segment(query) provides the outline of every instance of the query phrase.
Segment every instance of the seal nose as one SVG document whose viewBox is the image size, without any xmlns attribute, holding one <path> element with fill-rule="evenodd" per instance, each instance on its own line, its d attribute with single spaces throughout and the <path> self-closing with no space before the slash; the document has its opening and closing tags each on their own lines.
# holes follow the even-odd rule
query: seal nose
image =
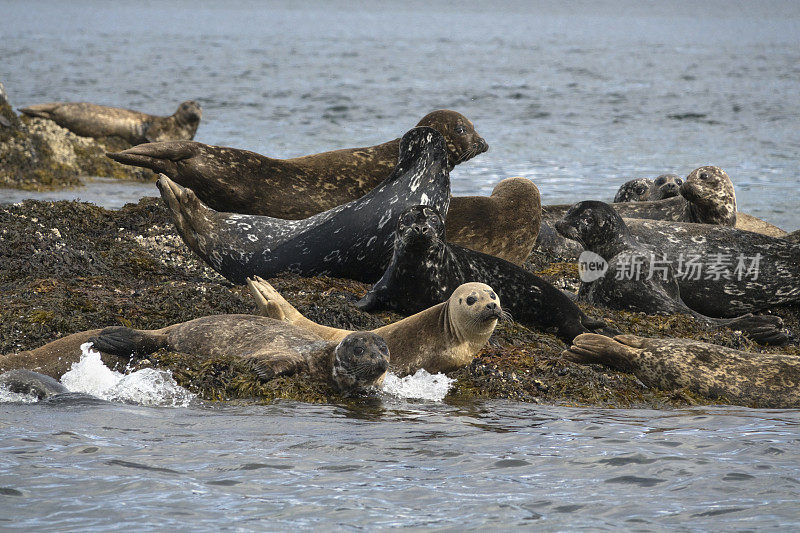
<svg viewBox="0 0 800 533">
<path fill-rule="evenodd" d="M 494 310 L 497 309 L 497 305 L 495 302 L 491 302 L 486 305 L 486 308 L 490 310 Z"/>
<path fill-rule="evenodd" d="M 479 137 L 478 142 L 478 153 L 483 153 L 487 151 L 488 151 L 489 147 L 487 142 L 481 137 Z"/>
</svg>

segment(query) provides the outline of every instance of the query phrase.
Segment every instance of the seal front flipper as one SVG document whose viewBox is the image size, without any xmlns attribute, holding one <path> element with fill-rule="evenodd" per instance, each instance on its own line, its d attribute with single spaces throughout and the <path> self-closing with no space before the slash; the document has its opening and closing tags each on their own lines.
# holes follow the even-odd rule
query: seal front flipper
<svg viewBox="0 0 800 533">
<path fill-rule="evenodd" d="M 167 334 L 155 334 L 121 326 L 112 326 L 104 329 L 95 337 L 88 338 L 92 342 L 95 349 L 105 353 L 120 356 L 147 355 L 168 346 Z"/>
<path fill-rule="evenodd" d="M 266 359 L 256 355 L 248 357 L 246 361 L 250 364 L 253 370 L 261 379 L 266 381 L 279 376 L 287 376 L 296 374 L 308 369 L 304 359 L 296 354 L 287 354 L 271 355 L 270 358 Z"/>
<path fill-rule="evenodd" d="M 169 141 L 141 144 L 120 152 L 107 152 L 106 156 L 122 164 L 147 168 L 159 173 L 163 173 L 173 179 L 177 178 L 179 174 L 177 162 L 195 157 L 199 152 L 198 143 L 190 141 Z"/>
</svg>

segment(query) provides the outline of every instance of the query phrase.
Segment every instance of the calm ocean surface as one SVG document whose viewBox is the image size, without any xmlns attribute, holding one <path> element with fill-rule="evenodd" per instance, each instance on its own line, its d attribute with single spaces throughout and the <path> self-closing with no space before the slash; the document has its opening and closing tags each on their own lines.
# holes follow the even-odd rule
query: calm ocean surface
<svg viewBox="0 0 800 533">
<path fill-rule="evenodd" d="M 535 180 L 546 204 L 610 198 L 626 178 L 673 172 L 684 176 L 704 163 L 722 166 L 733 179 L 740 209 L 792 231 L 800 227 L 798 191 L 800 137 L 800 2 L 663 2 L 505 2 L 495 5 L 466 1 L 373 3 L 335 2 L 0 2 L 0 77 L 15 108 L 48 101 L 88 101 L 167 115 L 184 99 L 196 98 L 205 109 L 197 141 L 249 149 L 276 157 L 292 157 L 336 148 L 372 145 L 400 136 L 430 110 L 450 107 L 470 117 L 491 150 L 452 171 L 454 194 L 488 194 L 499 179 L 518 174 Z M 374 406 L 316 406 L 285 402 L 269 406 L 203 405 L 156 407 L 119 403 L 0 403 L 0 529 L 49 531 L 369 529 L 405 526 L 421 529 L 535 528 L 539 530 L 724 531 L 797 530 L 800 526 L 800 412 L 717 408 L 672 411 L 608 410 L 530 405 L 499 401 L 454 405 L 384 396 Z M 83 188 L 37 198 L 81 197 L 113 208 L 156 192 L 155 187 L 98 180 Z M 32 194 L 0 189 L 0 202 L 20 200 Z"/>
</svg>

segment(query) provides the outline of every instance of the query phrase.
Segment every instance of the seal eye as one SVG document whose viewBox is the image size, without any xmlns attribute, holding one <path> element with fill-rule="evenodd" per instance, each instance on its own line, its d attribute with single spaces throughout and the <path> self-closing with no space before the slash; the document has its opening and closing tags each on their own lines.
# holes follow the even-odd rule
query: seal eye
<svg viewBox="0 0 800 533">
<path fill-rule="evenodd" d="M 455 130 L 454 130 L 456 134 L 462 135 L 466 133 L 466 129 L 462 124 L 458 124 L 457 126 L 456 124 Z"/>
<path fill-rule="evenodd" d="M 477 298 L 473 296 L 469 296 L 466 300 L 467 305 L 470 306 L 474 304 L 477 300 Z"/>
<path fill-rule="evenodd" d="M 640 185 L 640 186 L 637 187 L 635 192 L 640 195 L 645 193 L 646 192 L 646 188 L 645 187 Z"/>
<path fill-rule="evenodd" d="M 493 300 L 497 299 L 496 298 L 496 296 L 494 292 L 489 292 L 490 298 Z"/>
<path fill-rule="evenodd" d="M 364 348 L 360 346 L 358 346 L 354 348 L 353 353 L 357 356 L 362 355 L 364 352 Z"/>
<path fill-rule="evenodd" d="M 701 180 L 706 180 L 710 178 L 710 176 L 709 174 L 705 172 L 701 172 L 699 176 Z"/>
<path fill-rule="evenodd" d="M 659 186 L 663 185 L 665 181 L 665 179 L 663 178 L 658 178 L 655 182 L 656 185 Z"/>
<path fill-rule="evenodd" d="M 684 181 L 680 178 L 676 178 L 675 181 L 675 182 L 677 185 L 681 185 L 683 182 Z"/>
</svg>

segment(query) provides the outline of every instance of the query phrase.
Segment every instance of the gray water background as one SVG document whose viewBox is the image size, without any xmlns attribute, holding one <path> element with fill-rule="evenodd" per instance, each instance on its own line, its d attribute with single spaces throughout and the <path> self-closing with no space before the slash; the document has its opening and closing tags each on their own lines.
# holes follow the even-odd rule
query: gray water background
<svg viewBox="0 0 800 533">
<path fill-rule="evenodd" d="M 609 197 L 628 177 L 673 172 L 683 175 L 704 163 L 722 166 L 735 182 L 740 208 L 791 230 L 800 227 L 796 184 L 800 135 L 800 5 L 795 2 L 505 2 L 498 4 L 438 1 L 391 3 L 124 2 L 0 2 L 0 76 L 15 107 L 48 101 L 89 101 L 169 115 L 183 99 L 198 98 L 205 112 L 196 140 L 287 158 L 341 147 L 372 145 L 399 136 L 433 108 L 454 108 L 471 118 L 492 149 L 452 172 L 454 194 L 487 194 L 501 178 L 519 174 L 535 180 L 547 204 Z M 172 409 L 111 404 L 93 405 L 0 404 L 0 529 L 49 531 L 208 530 L 368 529 L 402 526 L 424 529 L 533 528 L 542 530 L 735 531 L 796 530 L 800 521 L 799 412 L 720 408 L 668 411 L 583 409 L 491 401 L 459 406 L 383 399 L 373 407 L 316 406 L 285 402 L 270 406 L 206 406 Z M 155 191 L 155 187 L 99 181 L 66 194 L 114 207 Z M 0 190 L 0 201 L 17 200 L 16 191 Z"/>
</svg>

